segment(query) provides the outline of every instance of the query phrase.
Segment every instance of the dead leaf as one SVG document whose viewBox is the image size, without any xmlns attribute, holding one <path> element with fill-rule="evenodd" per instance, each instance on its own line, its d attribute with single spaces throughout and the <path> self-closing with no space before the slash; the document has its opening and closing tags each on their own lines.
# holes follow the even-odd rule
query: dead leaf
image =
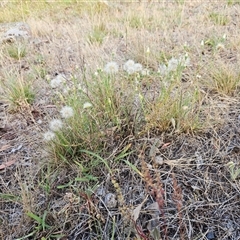
<svg viewBox="0 0 240 240">
<path fill-rule="evenodd" d="M 167 147 L 172 143 L 170 142 L 163 144 L 163 147 L 162 145 L 161 149 L 165 149 Z"/>
<path fill-rule="evenodd" d="M 0 165 L 0 170 L 6 169 L 5 168 L 10 166 L 14 164 L 16 161 L 16 159 L 14 159 L 12 160 Z"/>
<path fill-rule="evenodd" d="M 0 151 L 4 151 L 10 148 L 12 146 L 8 145 L 5 145 L 1 147 L 0 150 Z"/>
<path fill-rule="evenodd" d="M 134 209 L 132 214 L 133 216 L 134 221 L 136 221 L 138 218 L 142 207 L 143 203 L 142 203 L 139 205 Z"/>
<path fill-rule="evenodd" d="M 148 205 L 146 209 L 155 211 L 159 212 L 160 211 L 159 206 L 157 202 L 153 202 L 152 204 Z"/>
<path fill-rule="evenodd" d="M 135 208 L 132 213 L 133 219 L 135 222 L 138 218 L 143 205 L 145 202 L 147 198 L 145 198 L 144 201 Z"/>
</svg>

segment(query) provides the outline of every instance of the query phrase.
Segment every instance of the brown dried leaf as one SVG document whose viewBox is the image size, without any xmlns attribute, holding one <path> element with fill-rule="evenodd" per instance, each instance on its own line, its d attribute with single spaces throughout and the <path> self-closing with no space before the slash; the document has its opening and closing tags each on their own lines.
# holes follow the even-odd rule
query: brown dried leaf
<svg viewBox="0 0 240 240">
<path fill-rule="evenodd" d="M 1 147 L 0 150 L 0 151 L 4 151 L 10 148 L 12 146 L 8 145 L 5 145 Z"/>
<path fill-rule="evenodd" d="M 0 165 L 0 170 L 6 169 L 5 168 L 10 166 L 14 164 L 16 161 L 16 159 L 14 159 L 12 160 Z"/>
<path fill-rule="evenodd" d="M 136 221 L 138 218 L 141 211 L 142 207 L 145 202 L 147 198 L 145 198 L 144 201 L 135 208 L 132 213 L 133 220 Z"/>
</svg>

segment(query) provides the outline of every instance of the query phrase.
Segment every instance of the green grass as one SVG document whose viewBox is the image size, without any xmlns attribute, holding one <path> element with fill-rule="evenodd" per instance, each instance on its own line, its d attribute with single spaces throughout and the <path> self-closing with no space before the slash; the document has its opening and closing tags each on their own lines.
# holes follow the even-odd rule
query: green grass
<svg viewBox="0 0 240 240">
<path fill-rule="evenodd" d="M 212 21 L 216 24 L 224 26 L 228 24 L 229 23 L 229 19 L 228 16 L 227 16 L 217 13 L 213 12 L 215 13 L 211 13 L 209 16 Z"/>
<path fill-rule="evenodd" d="M 44 18 L 44 16 L 49 15 L 56 17 L 56 19 L 62 18 L 62 15 L 57 14 L 61 11 L 64 11 L 68 15 L 72 16 L 80 13 L 81 14 L 86 11 L 91 14 L 98 13 L 104 13 L 108 8 L 107 4 L 104 4 L 103 2 L 96 0 L 89 2 L 78 1 L 74 0 L 64 1 L 53 1 L 49 2 L 47 1 L 43 1 L 33 2 L 29 0 L 25 1 L 21 0 L 16 1 L 18 2 L 9 2 L 3 7 L 4 11 L 3 10 L 0 19 L 0 23 L 8 22 L 25 21 L 27 18 L 37 16 Z"/>
<path fill-rule="evenodd" d="M 8 56 L 9 56 L 14 59 L 19 60 L 20 60 L 26 56 L 27 52 L 26 45 L 21 43 L 19 44 L 8 44 L 5 46 L 5 50 Z"/>
<path fill-rule="evenodd" d="M 233 96 L 238 92 L 240 85 L 240 75 L 239 71 L 232 66 L 224 65 L 219 65 L 215 66 L 212 66 L 211 69 L 211 75 L 210 73 L 211 78 L 207 83 L 208 87 L 213 90 L 220 94 L 231 96 Z"/>
<path fill-rule="evenodd" d="M 90 42 L 91 43 L 95 43 L 102 44 L 107 34 L 107 30 L 105 25 L 102 23 L 103 24 L 99 24 L 93 27 L 93 29 L 88 38 L 88 39 Z"/>
<path fill-rule="evenodd" d="M 6 78 L 1 84 L 4 90 L 4 95 L 3 93 L 2 99 L 6 100 L 10 105 L 10 108 L 15 111 L 16 110 L 28 108 L 28 106 L 32 104 L 35 98 L 35 94 L 33 89 L 32 86 L 31 80 L 27 79 L 20 75 L 10 75 L 6 74 Z"/>
</svg>

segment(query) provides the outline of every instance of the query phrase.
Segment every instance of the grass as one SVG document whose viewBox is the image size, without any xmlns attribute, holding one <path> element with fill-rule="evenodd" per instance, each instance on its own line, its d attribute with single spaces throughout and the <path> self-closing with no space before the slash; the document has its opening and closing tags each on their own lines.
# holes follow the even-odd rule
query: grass
<svg viewBox="0 0 240 240">
<path fill-rule="evenodd" d="M 213 82 L 211 85 L 215 91 L 216 91 L 221 94 L 230 95 L 235 95 L 239 89 L 240 83 L 240 76 L 238 72 L 233 67 L 225 65 L 217 65 L 212 72 L 212 78 Z"/>
<path fill-rule="evenodd" d="M 104 24 L 101 24 L 94 26 L 92 32 L 89 36 L 88 38 L 91 44 L 92 43 L 96 43 L 94 42 L 101 44 L 103 43 L 104 38 L 107 34 L 107 32 L 106 28 Z"/>
<path fill-rule="evenodd" d="M 6 52 L 10 57 L 14 59 L 19 60 L 25 57 L 27 53 L 26 48 L 27 47 L 23 45 L 25 44 L 9 45 L 9 43 L 6 47 Z"/>
<path fill-rule="evenodd" d="M 4 90 L 3 94 L 2 99 L 6 101 L 10 104 L 10 108 L 13 110 L 25 109 L 27 108 L 33 103 L 35 96 L 34 90 L 32 88 L 31 81 L 23 78 L 23 76 L 19 75 L 11 75 L 7 76 L 6 74 L 6 78 L 1 84 Z"/>
<path fill-rule="evenodd" d="M 0 22 L 24 21 L 30 25 L 32 37 L 27 43 L 15 42 L 9 45 L 0 44 L 0 163 L 1 179 L 0 202 L 0 239 L 142 239 L 146 240 L 169 239 L 210 239 L 211 235 L 218 239 L 226 239 L 227 234 L 234 240 L 239 236 L 239 158 L 239 88 L 240 82 L 237 53 L 240 49 L 235 37 L 240 35 L 239 29 L 231 24 L 231 17 L 239 6 L 236 1 L 226 1 L 224 7 L 215 2 L 199 4 L 195 2 L 177 1 L 153 3 L 97 0 L 92 2 L 72 1 L 49 2 L 41 1 L 34 4 L 30 1 L 9 2 L 3 7 Z M 6 31 L 0 28 L 0 35 Z M 240 20 L 236 15 L 236 22 Z"/>
<path fill-rule="evenodd" d="M 215 13 L 211 13 L 209 16 L 212 21 L 217 24 L 225 26 L 229 21 L 228 17 L 224 15 L 217 13 L 213 12 Z"/>
</svg>

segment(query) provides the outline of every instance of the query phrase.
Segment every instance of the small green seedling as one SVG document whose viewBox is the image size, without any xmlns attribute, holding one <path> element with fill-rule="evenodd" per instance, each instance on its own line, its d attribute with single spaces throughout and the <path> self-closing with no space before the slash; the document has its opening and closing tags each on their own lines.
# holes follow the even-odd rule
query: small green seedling
<svg viewBox="0 0 240 240">
<path fill-rule="evenodd" d="M 240 168 L 237 168 L 236 170 L 235 165 L 236 165 L 235 163 L 231 161 L 232 162 L 230 162 L 226 165 L 228 166 L 231 177 L 231 178 L 234 182 L 240 175 Z"/>
</svg>

